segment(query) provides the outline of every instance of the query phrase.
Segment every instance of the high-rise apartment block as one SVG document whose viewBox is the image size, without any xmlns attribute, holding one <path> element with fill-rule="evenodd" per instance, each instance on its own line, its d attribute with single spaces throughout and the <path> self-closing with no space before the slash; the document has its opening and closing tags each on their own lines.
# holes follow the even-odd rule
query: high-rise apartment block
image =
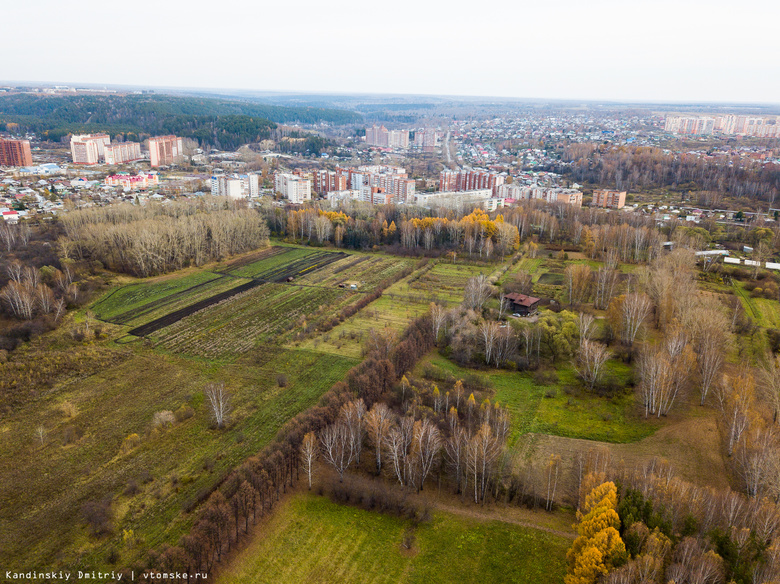
<svg viewBox="0 0 780 584">
<path fill-rule="evenodd" d="M 347 190 L 347 186 L 349 182 L 349 171 L 345 169 L 339 169 L 335 171 L 323 170 L 316 170 L 313 174 L 313 187 L 315 192 L 322 194 L 334 191 L 342 191 Z"/>
<path fill-rule="evenodd" d="M 252 197 L 259 195 L 259 175 L 254 173 L 238 175 L 217 175 L 211 177 L 211 193 L 215 196 L 223 196 L 236 199 Z"/>
<path fill-rule="evenodd" d="M 0 138 L 0 166 L 32 166 L 32 161 L 30 145 L 29 140 L 6 139 Z"/>
<path fill-rule="evenodd" d="M 110 137 L 106 134 L 88 134 L 86 135 L 75 135 L 71 137 L 71 148 L 72 160 L 74 164 L 82 164 L 89 165 L 98 164 L 100 160 L 104 155 L 104 147 L 110 144 Z"/>
<path fill-rule="evenodd" d="M 171 135 L 166 136 L 160 136 L 149 139 L 149 146 L 151 167 L 155 167 L 163 165 L 168 165 L 173 163 L 183 155 L 183 149 L 182 138 Z"/>
<path fill-rule="evenodd" d="M 366 143 L 370 145 L 393 148 L 400 148 L 405 149 L 409 147 L 409 132 L 406 130 L 389 130 L 383 126 L 374 126 L 366 129 Z"/>
<path fill-rule="evenodd" d="M 300 204 L 311 199 L 311 181 L 289 173 L 278 173 L 275 177 L 275 190 L 292 203 Z"/>
<path fill-rule="evenodd" d="M 685 116 L 679 115 L 666 117 L 664 129 L 669 132 L 678 134 L 699 135 L 710 135 L 716 133 L 727 135 L 739 135 L 772 138 L 780 137 L 780 116 L 764 116 L 732 115 L 702 116 L 691 115 Z"/>
<path fill-rule="evenodd" d="M 113 165 L 139 160 L 142 158 L 140 144 L 135 142 L 126 142 L 104 145 L 104 158 L 106 164 Z"/>
<path fill-rule="evenodd" d="M 433 151 L 436 145 L 437 139 L 437 134 L 435 129 L 430 128 L 426 128 L 415 131 L 414 146 L 418 148 L 422 148 L 424 151 L 429 152 Z"/>
<path fill-rule="evenodd" d="M 498 192 L 498 188 L 505 183 L 505 175 L 493 172 L 466 169 L 457 171 L 445 170 L 440 173 L 440 182 L 439 191 L 443 192 L 460 191 L 471 191 L 489 188 L 493 191 L 494 197 Z"/>
<path fill-rule="evenodd" d="M 592 205 L 594 206 L 607 208 L 620 209 L 625 206 L 626 192 L 624 191 L 602 190 L 594 190 L 593 194 Z"/>
</svg>

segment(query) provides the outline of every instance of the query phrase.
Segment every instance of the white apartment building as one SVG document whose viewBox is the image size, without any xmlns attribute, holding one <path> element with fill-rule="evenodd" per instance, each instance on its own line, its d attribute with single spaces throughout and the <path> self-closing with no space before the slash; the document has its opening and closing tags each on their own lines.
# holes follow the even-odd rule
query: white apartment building
<svg viewBox="0 0 780 584">
<path fill-rule="evenodd" d="M 426 193 L 420 193 L 416 195 L 415 200 L 417 205 L 428 208 L 434 208 L 443 207 L 460 211 L 467 211 L 476 207 L 484 208 L 487 201 L 493 197 L 491 188 L 466 191 L 457 191 Z"/>
<path fill-rule="evenodd" d="M 104 145 L 104 159 L 106 164 L 113 165 L 139 160 L 142 158 L 140 144 L 135 142 L 124 142 Z"/>
<path fill-rule="evenodd" d="M 275 177 L 275 190 L 292 203 L 299 204 L 311 200 L 311 193 L 312 181 L 300 177 L 289 173 L 278 173 Z"/>
<path fill-rule="evenodd" d="M 239 175 L 232 174 L 228 175 L 217 175 L 211 177 L 211 193 L 215 196 L 224 196 L 237 199 L 242 198 L 254 197 L 259 195 L 259 175 L 250 172 L 249 174 Z"/>
<path fill-rule="evenodd" d="M 71 149 L 72 159 L 74 164 L 88 164 L 86 165 L 98 164 L 100 160 L 104 155 L 104 147 L 110 144 L 110 137 L 106 134 L 88 134 L 86 135 L 75 135 L 71 137 Z"/>
</svg>

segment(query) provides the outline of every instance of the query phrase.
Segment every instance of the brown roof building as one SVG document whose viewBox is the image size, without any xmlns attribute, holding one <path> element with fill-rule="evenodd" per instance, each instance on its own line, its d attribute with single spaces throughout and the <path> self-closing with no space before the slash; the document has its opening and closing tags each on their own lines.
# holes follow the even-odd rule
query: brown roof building
<svg viewBox="0 0 780 584">
<path fill-rule="evenodd" d="M 504 296 L 504 299 L 510 303 L 510 308 L 513 313 L 517 313 L 523 316 L 527 316 L 537 312 L 540 299 L 538 298 L 518 293 L 511 293 Z"/>
<path fill-rule="evenodd" d="M 28 140 L 5 139 L 0 138 L 0 166 L 32 166 L 32 161 L 30 145 Z"/>
</svg>

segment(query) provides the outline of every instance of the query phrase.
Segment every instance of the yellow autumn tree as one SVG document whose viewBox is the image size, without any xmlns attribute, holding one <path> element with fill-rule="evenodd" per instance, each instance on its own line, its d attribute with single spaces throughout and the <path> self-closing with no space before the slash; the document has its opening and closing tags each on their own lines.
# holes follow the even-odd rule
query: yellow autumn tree
<svg viewBox="0 0 780 584">
<path fill-rule="evenodd" d="M 619 534 L 620 520 L 617 510 L 618 499 L 616 485 L 612 482 L 604 482 L 594 487 L 587 495 L 581 510 L 576 513 L 579 523 L 575 525 L 578 535 L 567 554 L 569 568 L 564 584 L 595 584 L 599 577 L 625 562 L 626 556 L 626 548 Z"/>
</svg>

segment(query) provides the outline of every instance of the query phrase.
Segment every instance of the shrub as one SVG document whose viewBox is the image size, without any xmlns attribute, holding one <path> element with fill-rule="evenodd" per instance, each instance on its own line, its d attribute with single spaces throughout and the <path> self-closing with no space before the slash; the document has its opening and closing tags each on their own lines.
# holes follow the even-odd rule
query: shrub
<svg viewBox="0 0 780 584">
<path fill-rule="evenodd" d="M 554 385 L 558 383 L 559 379 L 556 370 L 539 370 L 533 373 L 533 381 L 538 385 Z"/>
<path fill-rule="evenodd" d="M 66 445 L 74 443 L 80 439 L 83 435 L 83 431 L 78 427 L 73 425 L 69 425 L 63 429 L 63 444 Z"/>
<path fill-rule="evenodd" d="M 111 501 L 109 497 L 100 501 L 91 501 L 84 504 L 82 508 L 82 516 L 90 528 L 93 535 L 97 536 L 110 533 L 111 529 L 111 509 L 110 511 Z"/>
<path fill-rule="evenodd" d="M 140 490 L 136 481 L 131 479 L 127 484 L 126 488 L 124 489 L 123 494 L 127 496 L 131 496 L 137 494 Z"/>
<path fill-rule="evenodd" d="M 174 413 L 169 410 L 163 410 L 155 413 L 153 417 L 152 426 L 153 429 L 164 428 L 162 429 L 172 426 L 175 421 Z"/>
<path fill-rule="evenodd" d="M 286 375 L 281 373 L 276 376 L 276 380 L 277 384 L 280 388 L 285 388 L 288 384 L 288 379 Z"/>
<path fill-rule="evenodd" d="M 125 438 L 122 443 L 120 447 L 120 453 L 125 454 L 129 452 L 141 444 L 140 436 L 136 433 L 132 433 Z"/>
<path fill-rule="evenodd" d="M 71 418 L 75 417 L 78 413 L 76 406 L 72 403 L 68 401 L 64 401 L 60 406 L 60 410 L 65 417 Z"/>
<path fill-rule="evenodd" d="M 178 408 L 174 414 L 175 422 L 180 423 L 188 419 L 193 417 L 195 413 L 193 408 L 185 404 Z"/>
</svg>

